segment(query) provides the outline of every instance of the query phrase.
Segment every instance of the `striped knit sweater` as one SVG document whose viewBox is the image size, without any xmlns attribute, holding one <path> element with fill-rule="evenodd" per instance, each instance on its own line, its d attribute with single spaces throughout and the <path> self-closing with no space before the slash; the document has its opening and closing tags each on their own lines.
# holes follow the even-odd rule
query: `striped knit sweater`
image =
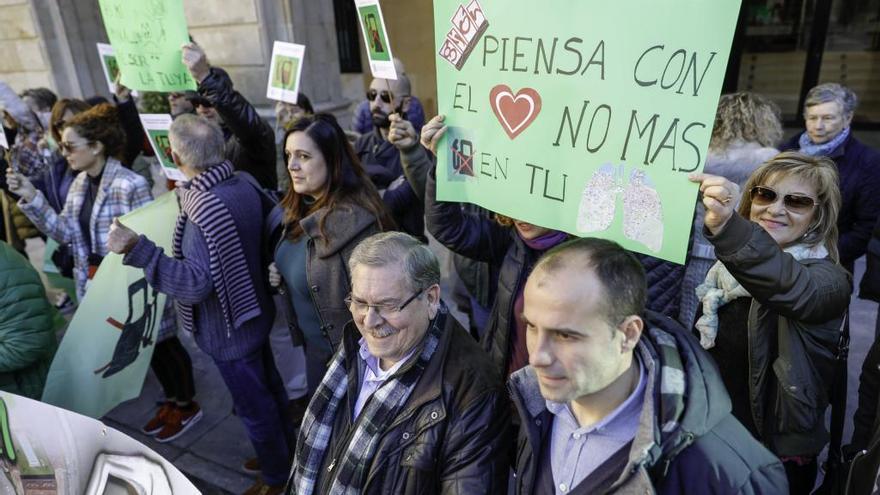
<svg viewBox="0 0 880 495">
<path fill-rule="evenodd" d="M 197 225 L 188 220 L 184 226 L 181 243 L 182 259 L 175 259 L 166 253 L 143 235 L 122 261 L 128 265 L 143 268 L 148 282 L 159 291 L 192 308 L 192 327 L 195 339 L 200 348 L 216 360 L 225 361 L 241 358 L 256 351 L 264 343 L 272 324 L 275 309 L 263 279 L 261 252 L 262 221 L 257 221 L 262 210 L 258 192 L 245 180 L 235 176 L 212 187 L 210 191 L 228 210 L 236 226 L 260 311 L 259 316 L 249 319 L 234 329 L 227 322 L 211 276 L 211 262 L 206 237 Z"/>
</svg>

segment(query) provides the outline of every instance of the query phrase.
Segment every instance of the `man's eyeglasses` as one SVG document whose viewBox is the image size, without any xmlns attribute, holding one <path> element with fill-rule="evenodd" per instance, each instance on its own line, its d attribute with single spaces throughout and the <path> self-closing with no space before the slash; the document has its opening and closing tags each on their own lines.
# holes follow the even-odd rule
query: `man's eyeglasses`
<svg viewBox="0 0 880 495">
<path fill-rule="evenodd" d="M 366 314 L 371 307 L 384 319 L 395 316 L 405 309 L 410 303 L 423 293 L 425 289 L 420 289 L 402 303 L 398 304 L 391 303 L 375 304 L 370 304 L 354 299 L 350 293 L 344 300 L 352 313 L 361 316 Z"/>
<path fill-rule="evenodd" d="M 77 149 L 91 144 L 92 143 L 88 141 L 79 143 L 72 143 L 63 141 L 59 143 L 59 148 L 62 153 L 69 154 Z"/>
<path fill-rule="evenodd" d="M 381 100 L 386 103 L 391 103 L 393 96 L 393 94 L 386 90 L 382 90 L 381 93 L 374 89 L 369 89 L 366 94 L 367 100 L 371 102 L 374 101 L 377 95 L 380 96 Z"/>
<path fill-rule="evenodd" d="M 808 196 L 795 194 L 786 194 L 783 198 L 784 207 L 790 212 L 795 213 L 805 213 L 811 210 L 818 204 L 814 198 Z M 773 189 L 766 186 L 755 186 L 750 191 L 750 198 L 753 204 L 760 206 L 766 206 L 775 203 L 780 195 Z"/>
</svg>

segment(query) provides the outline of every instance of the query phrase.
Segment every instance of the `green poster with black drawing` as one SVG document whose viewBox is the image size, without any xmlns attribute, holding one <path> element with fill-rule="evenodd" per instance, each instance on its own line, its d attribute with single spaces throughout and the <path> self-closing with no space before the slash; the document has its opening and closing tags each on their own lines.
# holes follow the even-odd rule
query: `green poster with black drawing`
<svg viewBox="0 0 880 495">
<path fill-rule="evenodd" d="M 51 365 L 41 401 L 96 418 L 101 417 L 121 402 L 137 397 L 140 393 L 158 334 L 166 297 L 147 284 L 143 270 L 122 265 L 122 256 L 111 253 L 104 258 L 76 312 L 68 328 Z M 150 203 L 121 217 L 123 223 L 137 232 L 143 234 L 170 253 L 174 227 L 178 211 L 177 199 L 174 192 L 169 192 Z"/>
<path fill-rule="evenodd" d="M 538 4 L 524 0 L 434 0 L 438 106 L 449 128 L 438 150 L 438 199 L 472 202 L 514 218 L 578 235 L 611 238 L 629 249 L 680 263 L 684 262 L 698 187 L 687 180 L 688 173 L 702 170 L 741 1 L 674 0 L 601 2 L 577 0 L 558 0 Z"/>
</svg>

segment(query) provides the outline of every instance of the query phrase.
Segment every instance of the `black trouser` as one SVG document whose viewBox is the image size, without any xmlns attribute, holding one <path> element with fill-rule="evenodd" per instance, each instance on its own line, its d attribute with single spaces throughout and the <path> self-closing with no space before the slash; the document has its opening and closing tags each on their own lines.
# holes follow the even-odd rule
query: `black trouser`
<svg viewBox="0 0 880 495">
<path fill-rule="evenodd" d="M 817 459 L 813 458 L 811 462 L 801 465 L 794 461 L 782 462 L 785 469 L 789 485 L 790 495 L 809 495 L 813 490 L 815 484 L 818 471 L 818 466 Z"/>
<path fill-rule="evenodd" d="M 193 399 L 195 392 L 191 358 L 178 338 L 176 336 L 156 343 L 150 365 L 157 377 L 164 391 L 167 400 L 175 400 L 181 403 L 188 403 Z"/>
</svg>

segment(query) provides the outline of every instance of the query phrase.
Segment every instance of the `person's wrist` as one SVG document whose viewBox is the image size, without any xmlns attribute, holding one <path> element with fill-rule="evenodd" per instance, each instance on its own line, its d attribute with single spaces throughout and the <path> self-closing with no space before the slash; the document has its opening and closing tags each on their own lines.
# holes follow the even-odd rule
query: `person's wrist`
<svg viewBox="0 0 880 495">
<path fill-rule="evenodd" d="M 196 82 L 200 83 L 210 75 L 210 66 L 203 67 L 205 68 L 199 67 L 193 69 L 192 75 Z"/>
<path fill-rule="evenodd" d="M 138 237 L 134 237 L 130 239 L 129 239 L 123 248 L 123 254 L 127 254 L 134 248 L 138 241 Z"/>
</svg>

